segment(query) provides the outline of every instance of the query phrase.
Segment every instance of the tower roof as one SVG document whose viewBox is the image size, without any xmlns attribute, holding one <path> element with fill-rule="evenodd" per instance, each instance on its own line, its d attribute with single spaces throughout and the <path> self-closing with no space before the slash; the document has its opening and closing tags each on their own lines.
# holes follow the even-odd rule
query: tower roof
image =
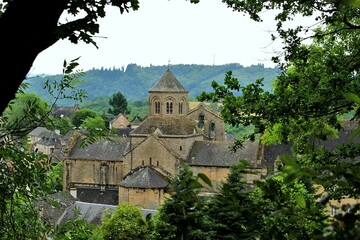
<svg viewBox="0 0 360 240">
<path fill-rule="evenodd" d="M 161 79 L 151 88 L 150 87 L 149 92 L 188 92 L 181 84 L 176 78 L 169 68 L 167 68 L 166 72 L 162 75 Z"/>
</svg>

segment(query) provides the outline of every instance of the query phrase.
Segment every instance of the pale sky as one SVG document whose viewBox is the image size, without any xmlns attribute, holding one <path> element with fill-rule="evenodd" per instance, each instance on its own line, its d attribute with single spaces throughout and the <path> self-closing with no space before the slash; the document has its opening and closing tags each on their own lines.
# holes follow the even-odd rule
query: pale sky
<svg viewBox="0 0 360 240">
<path fill-rule="evenodd" d="M 38 55 L 29 74 L 61 74 L 63 60 L 69 61 L 79 57 L 80 69 L 86 71 L 93 68 L 118 68 L 133 63 L 143 66 L 158 65 L 177 64 L 192 64 L 217 65 L 231 63 L 238 63 L 245 66 L 261 63 L 268 67 L 276 66 L 270 61 L 275 51 L 281 50 L 280 43 L 271 43 L 271 31 L 275 31 L 275 24 L 270 13 L 265 13 L 265 21 L 260 23 L 251 20 L 248 16 L 238 12 L 234 12 L 219 0 L 201 0 L 199 4 L 193 4 L 185 0 L 151 0 L 141 1 L 139 10 L 121 14 L 118 8 L 112 7 L 107 7 L 107 16 L 99 21 L 100 25 L 100 32 L 95 39 L 100 49 L 96 49 L 93 45 L 83 43 L 75 45 L 66 40 L 58 42 Z"/>
</svg>

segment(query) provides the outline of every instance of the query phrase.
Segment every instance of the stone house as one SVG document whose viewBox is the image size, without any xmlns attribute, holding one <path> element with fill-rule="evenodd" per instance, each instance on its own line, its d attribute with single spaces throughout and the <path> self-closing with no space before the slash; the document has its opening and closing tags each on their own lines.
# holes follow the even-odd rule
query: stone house
<svg viewBox="0 0 360 240">
<path fill-rule="evenodd" d="M 130 123 L 127 116 L 125 114 L 121 113 L 119 113 L 116 117 L 109 122 L 109 129 L 115 128 L 118 129 L 124 129 L 128 127 L 129 127 Z"/>
<path fill-rule="evenodd" d="M 224 123 L 220 115 L 203 104 L 189 111 L 188 106 L 188 92 L 168 68 L 159 81 L 154 84 L 149 90 L 149 116 L 129 133 L 129 137 L 120 137 L 112 140 L 102 139 L 84 148 L 80 148 L 81 137 L 69 141 L 69 146 L 64 156 L 63 191 L 69 191 L 80 201 L 115 205 L 124 202 L 129 202 L 145 209 L 156 209 L 168 197 L 167 188 L 170 178 L 176 174 L 181 165 L 188 163 L 195 174 L 200 173 L 205 173 L 213 183 L 213 186 L 218 186 L 226 177 L 229 172 L 230 167 L 240 159 L 246 160 L 255 166 L 259 165 L 258 142 L 247 142 L 244 149 L 235 153 L 230 152 L 229 148 L 232 142 L 226 142 Z"/>
</svg>

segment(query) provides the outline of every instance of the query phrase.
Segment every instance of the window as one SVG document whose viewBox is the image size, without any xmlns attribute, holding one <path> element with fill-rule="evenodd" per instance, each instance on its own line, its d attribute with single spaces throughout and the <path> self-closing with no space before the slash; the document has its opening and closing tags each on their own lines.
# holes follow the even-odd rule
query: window
<svg viewBox="0 0 360 240">
<path fill-rule="evenodd" d="M 160 102 L 156 101 L 155 104 L 155 114 L 160 114 Z"/>
<path fill-rule="evenodd" d="M 180 151 L 182 151 L 182 146 L 180 146 Z"/>
<path fill-rule="evenodd" d="M 166 103 L 166 114 L 171 115 L 173 114 L 173 103 L 169 101 L 169 102 Z"/>
<path fill-rule="evenodd" d="M 198 126 L 199 128 L 204 129 L 205 121 L 204 115 L 200 114 L 202 115 L 199 115 L 199 119 Z"/>
<path fill-rule="evenodd" d="M 216 123 L 212 122 L 210 124 L 210 137 L 213 138 L 215 137 L 215 124 Z"/>
<path fill-rule="evenodd" d="M 149 161 L 149 165 L 152 165 L 152 158 L 150 156 Z"/>
<path fill-rule="evenodd" d="M 183 102 L 181 102 L 183 101 L 179 102 L 179 114 L 183 114 Z"/>
</svg>

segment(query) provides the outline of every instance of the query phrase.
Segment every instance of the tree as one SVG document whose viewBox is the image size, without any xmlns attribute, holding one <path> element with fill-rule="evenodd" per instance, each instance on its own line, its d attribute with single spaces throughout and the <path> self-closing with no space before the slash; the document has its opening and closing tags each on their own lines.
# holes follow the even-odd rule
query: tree
<svg viewBox="0 0 360 240">
<path fill-rule="evenodd" d="M 250 170 L 249 165 L 246 161 L 240 161 L 239 163 L 230 167 L 230 172 L 224 182 L 220 186 L 218 191 L 210 200 L 209 208 L 206 212 L 209 216 L 211 220 L 211 228 L 215 233 L 214 239 L 249 239 L 256 236 L 257 229 L 252 227 L 255 223 L 258 216 L 257 208 L 252 202 L 250 195 L 253 188 L 245 181 L 244 174 L 250 173 L 248 174 L 254 173 Z"/>
<path fill-rule="evenodd" d="M 201 180 L 208 185 L 211 186 L 211 182 L 205 175 L 200 173 L 194 176 L 189 165 L 185 164 L 180 168 L 178 173 L 171 180 L 169 192 L 170 192 L 171 196 L 170 198 L 165 200 L 155 217 L 154 226 L 154 231 L 152 235 L 152 239 L 209 239 L 213 239 L 213 232 L 209 231 L 208 232 L 206 216 L 202 215 L 202 209 L 206 207 L 205 201 L 198 195 L 203 187 L 203 185 L 198 181 Z"/>
<path fill-rule="evenodd" d="M 85 129 L 87 129 L 91 131 L 100 130 L 106 130 L 105 122 L 103 118 L 99 116 L 94 116 L 96 117 L 87 117 L 80 126 L 81 127 Z"/>
<path fill-rule="evenodd" d="M 128 104 L 126 99 L 124 95 L 120 92 L 117 92 L 112 95 L 109 100 L 109 104 L 113 107 L 111 108 L 113 109 L 109 108 L 108 112 L 113 115 L 116 116 L 120 113 L 128 114 L 128 110 L 127 108 Z"/>
<path fill-rule="evenodd" d="M 44 123 L 50 122 L 49 116 L 50 108 L 48 113 L 40 116 L 32 99 L 21 105 L 25 107 L 25 111 L 15 111 L 23 116 L 28 116 L 33 122 L 28 121 L 29 126 L 24 129 L 24 124 L 18 127 L 13 123 L 9 123 L 7 117 L 3 117 L 0 122 L 1 133 L 0 136 L 0 213 L 0 239 L 37 239 L 46 238 L 48 231 L 46 224 L 40 220 L 39 211 L 35 203 L 38 199 L 43 199 L 49 192 L 49 176 L 47 175 L 51 167 L 48 156 L 38 152 L 29 151 L 27 143 L 27 133 Z M 74 68 L 78 65 L 74 60 L 69 63 L 64 62 L 64 77 L 58 82 L 51 84 L 51 92 L 56 94 L 54 102 L 62 95 L 66 89 L 76 89 L 75 85 L 77 73 L 73 73 Z M 8 107 L 12 110 L 15 101 L 11 101 Z M 79 96 L 75 90 L 74 95 L 70 97 L 82 96 L 81 90 Z M 22 116 L 10 116 L 20 120 Z M 16 122 L 21 125 L 21 120 Z M 20 95 L 22 87 L 18 92 Z"/>
<path fill-rule="evenodd" d="M 9 125 L 5 127 L 8 129 L 13 129 L 14 133 L 16 131 L 19 135 L 26 133 L 29 128 L 34 128 L 35 124 L 39 124 L 39 120 L 43 120 L 42 124 L 45 126 L 50 123 L 47 117 L 51 107 L 38 96 L 34 94 L 30 93 L 26 94 L 21 91 L 16 94 L 16 98 L 12 102 L 12 104 L 7 107 L 3 113 L 3 117 L 6 118 Z"/>
<path fill-rule="evenodd" d="M 108 213 L 104 218 L 102 223 L 101 228 L 102 235 L 104 240 L 111 239 L 127 240 L 148 239 L 148 232 L 146 223 L 141 209 L 137 206 L 132 205 L 128 203 L 121 203 L 115 209 L 114 213 Z"/>
<path fill-rule="evenodd" d="M 97 115 L 95 111 L 88 109 L 81 109 L 77 111 L 76 111 L 73 117 L 72 118 L 72 124 L 76 127 L 80 127 L 80 126 L 88 117 L 93 118 L 95 118 Z"/>
<path fill-rule="evenodd" d="M 90 1 L 62 0 L 51 1 L 41 0 L 32 1 L 12 0 L 4 0 L 0 7 L 0 29 L 3 37 L 0 40 L 0 45 L 4 47 L 2 52 L 3 62 L 0 67 L 2 74 L 2 78 L 7 80 L 7 87 L 0 90 L 0 94 L 2 97 L 0 104 L 0 113 L 2 113 L 8 104 L 14 97 L 21 83 L 26 77 L 37 55 L 57 42 L 62 39 L 67 39 L 75 44 L 82 41 L 88 44 L 92 44 L 96 47 L 95 36 L 99 31 L 98 19 L 105 17 L 106 13 L 105 8 L 109 6 L 119 7 L 120 13 L 139 10 L 139 0 L 130 0 Z M 75 21 L 67 19 L 67 22 L 61 22 L 60 18 L 65 12 L 75 17 Z M 14 69 L 14 63 L 16 63 L 16 71 L 9 71 L 9 69 Z M 191 3 L 197 3 L 199 0 L 190 0 Z M 26 35 L 26 41 L 23 40 Z"/>
<path fill-rule="evenodd" d="M 293 143 L 292 149 L 295 158 L 282 158 L 284 166 L 280 170 L 286 175 L 287 183 L 293 183 L 297 179 L 307 178 L 313 184 L 321 184 L 330 195 L 321 201 L 324 205 L 329 199 L 341 199 L 345 197 L 359 198 L 359 172 L 358 159 L 360 155 L 358 143 L 340 145 L 335 149 L 325 149 L 317 144 L 321 141 L 329 139 L 342 128 L 340 116 L 351 112 L 355 113 L 353 120 L 359 118 L 358 98 L 354 93 L 359 93 L 359 44 L 358 40 L 359 22 L 359 4 L 355 1 L 312 1 L 308 2 L 286 1 L 229 1 L 225 2 L 235 10 L 249 13 L 254 20 L 260 21 L 259 13 L 264 9 L 279 9 L 276 19 L 278 35 L 285 43 L 283 55 L 274 57 L 274 61 L 278 63 L 282 73 L 275 79 L 273 92 L 266 92 L 262 87 L 262 79 L 258 79 L 252 84 L 245 86 L 239 85 L 239 80 L 233 77 L 231 72 L 226 73 L 224 85 L 213 82 L 213 92 L 200 94 L 199 100 L 222 101 L 224 107 L 222 114 L 226 122 L 234 126 L 245 125 L 254 125 L 254 132 L 246 138 L 254 139 L 256 135 L 266 133 L 266 142 Z M 359 215 L 356 211 L 357 204 L 350 210 L 351 214 L 336 219 L 332 225 L 332 237 L 341 238 L 346 238 L 358 236 Z M 309 28 L 299 25 L 291 29 L 284 29 L 285 22 L 294 18 L 298 14 L 313 17 L 320 22 L 310 36 L 312 43 L 303 44 L 300 32 L 305 31 L 311 32 Z M 238 141 L 233 150 L 241 146 L 241 141 Z M 311 216 L 317 216 L 316 213 L 306 212 Z M 352 136 L 360 132 L 359 128 Z M 276 186 L 274 190 L 282 187 Z"/>
</svg>

